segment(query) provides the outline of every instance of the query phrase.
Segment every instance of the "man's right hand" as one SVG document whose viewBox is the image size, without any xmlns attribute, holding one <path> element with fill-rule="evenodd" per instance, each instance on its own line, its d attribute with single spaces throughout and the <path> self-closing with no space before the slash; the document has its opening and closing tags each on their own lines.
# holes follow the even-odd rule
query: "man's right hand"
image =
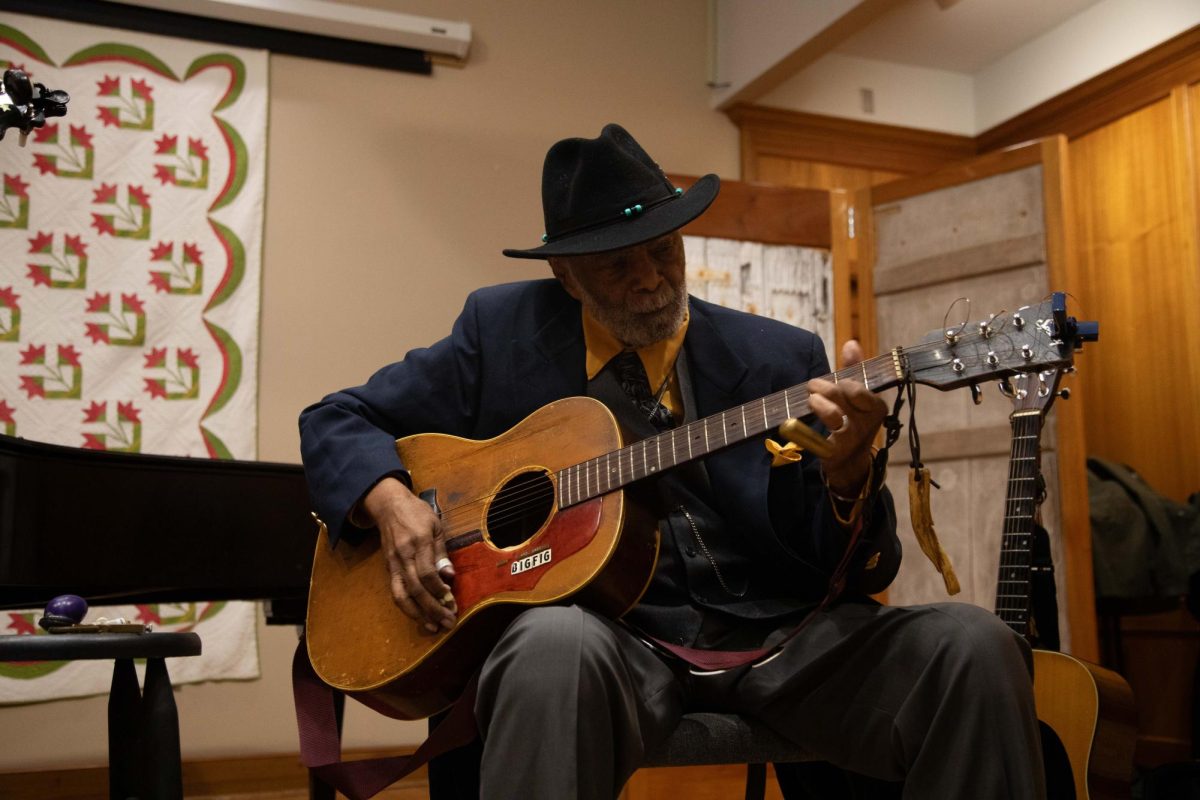
<svg viewBox="0 0 1200 800">
<path fill-rule="evenodd" d="M 404 483 L 393 477 L 386 477 L 374 486 L 364 498 L 361 507 L 379 529 L 394 601 L 408 616 L 421 623 L 432 634 L 441 627 L 451 631 L 457 621 L 457 609 L 448 581 L 453 579 L 452 566 L 439 574 L 436 563 L 447 556 L 440 521 L 428 504 L 413 494 Z"/>
</svg>

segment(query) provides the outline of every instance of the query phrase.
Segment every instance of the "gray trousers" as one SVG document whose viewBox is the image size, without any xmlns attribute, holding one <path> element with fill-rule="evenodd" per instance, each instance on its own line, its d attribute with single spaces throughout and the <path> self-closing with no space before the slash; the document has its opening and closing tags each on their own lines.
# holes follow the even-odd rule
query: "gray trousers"
<svg viewBox="0 0 1200 800">
<path fill-rule="evenodd" d="M 992 614 L 971 604 L 945 603 L 911 607 L 880 606 L 873 603 L 842 603 L 819 615 L 769 663 L 698 677 L 655 654 L 627 630 L 578 607 L 540 607 L 527 610 L 509 627 L 483 667 L 475 710 L 483 739 L 482 799 L 614 799 L 648 752 L 671 732 L 684 712 L 697 710 L 735 712 L 756 718 L 817 757 L 849 770 L 885 780 L 904 781 L 904 798 L 1002 798 L 1036 800 L 1046 795 L 1030 674 L 1030 648 Z"/>
</svg>

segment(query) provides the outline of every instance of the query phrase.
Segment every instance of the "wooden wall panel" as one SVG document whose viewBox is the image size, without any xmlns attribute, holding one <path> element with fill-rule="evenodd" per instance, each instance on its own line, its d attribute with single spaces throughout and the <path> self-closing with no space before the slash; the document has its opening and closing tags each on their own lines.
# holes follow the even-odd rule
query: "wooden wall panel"
<svg viewBox="0 0 1200 800">
<path fill-rule="evenodd" d="M 1181 604 L 1176 608 L 1149 614 L 1127 615 L 1119 619 L 1119 667 L 1133 689 L 1138 702 L 1139 732 L 1135 762 L 1146 766 L 1185 761 L 1191 758 L 1192 721 L 1190 712 L 1196 701 L 1195 669 L 1200 659 L 1200 624 Z"/>
<path fill-rule="evenodd" d="M 762 156 L 757 160 L 756 173 L 758 182 L 787 186 L 832 190 L 837 189 L 854 190 L 880 184 L 902 176 L 906 173 L 771 156 Z"/>
<path fill-rule="evenodd" d="M 1200 276 L 1196 245 L 1194 109 L 1195 89 L 1179 92 L 1070 142 L 1069 156 L 1080 284 L 1073 289 L 1086 316 L 1101 320 L 1101 342 L 1082 358 L 1079 379 L 1088 398 L 1084 421 L 1089 453 L 1132 465 L 1155 488 L 1179 500 L 1200 489 L 1200 418 L 1195 409 L 1200 394 Z"/>
</svg>

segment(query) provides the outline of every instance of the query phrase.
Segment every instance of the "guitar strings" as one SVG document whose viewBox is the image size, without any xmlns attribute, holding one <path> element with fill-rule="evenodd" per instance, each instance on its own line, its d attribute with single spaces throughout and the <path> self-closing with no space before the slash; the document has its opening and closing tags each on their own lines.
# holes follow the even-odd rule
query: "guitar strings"
<svg viewBox="0 0 1200 800">
<path fill-rule="evenodd" d="M 547 485 L 540 483 L 526 489 L 515 491 L 505 498 L 503 506 L 494 506 L 489 518 L 493 524 L 502 524 L 526 513 L 536 504 L 544 502 Z M 894 373 L 891 364 L 891 352 L 836 373 L 838 377 L 855 378 L 867 368 L 868 383 L 874 370 L 874 379 L 893 377 Z M 803 397 L 797 399 L 797 406 L 808 396 L 805 383 L 763 398 L 764 409 L 779 414 L 781 400 L 786 392 L 790 396 L 782 402 L 786 408 L 790 403 L 792 394 L 803 393 Z M 443 512 L 443 522 L 447 531 L 451 531 L 458 527 L 457 521 L 450 524 L 451 515 L 459 516 L 464 512 L 498 495 L 500 491 L 462 503 Z M 710 427 L 712 422 L 718 422 L 725 427 L 728 410 L 674 430 L 695 427 L 705 430 Z M 606 455 L 620 458 L 624 455 L 633 458 L 632 450 L 640 445 L 644 447 L 655 438 L 664 438 L 672 434 L 668 433 L 633 444 Z M 944 342 L 930 342 L 907 349 L 906 354 L 917 354 L 943 346 Z M 561 474 L 572 468 L 595 468 L 598 477 L 599 458 L 594 458 L 557 471 Z M 676 461 L 681 449 L 673 439 L 669 446 Z M 473 528 L 476 514 L 471 513 L 472 522 L 464 530 Z M 873 369 L 886 363 L 885 371 L 880 372 Z M 982 334 L 967 334 L 963 339 L 978 337 Z M 821 377 L 828 379 L 835 377 L 830 374 Z M 982 358 L 976 360 L 982 364 Z M 633 472 L 637 472 L 635 464 Z"/>
<path fill-rule="evenodd" d="M 512 492 L 492 505 L 487 518 L 490 525 L 499 526 L 521 517 L 539 506 L 543 507 L 556 496 L 552 482 L 547 479 Z M 449 535 L 454 535 L 457 530 L 473 530 L 481 527 L 478 513 L 473 510 L 485 499 L 481 498 L 450 509 L 443 516 L 443 522 Z M 600 469 L 596 458 L 576 466 L 586 470 L 592 470 L 599 481 Z M 604 494 L 618 487 L 612 485 L 604 487 L 597 486 L 597 490 L 588 495 L 585 500 Z M 623 481 L 620 485 L 639 479 L 641 470 L 634 465 L 629 481 Z M 632 458 L 634 454 L 626 452 L 631 448 L 624 448 L 613 453 L 617 458 L 628 457 Z M 463 515 L 469 513 L 470 521 L 463 525 Z M 676 452 L 683 452 L 676 443 L 672 449 Z M 773 409 L 777 414 L 780 410 L 776 401 Z M 560 482 L 557 493 L 562 494 L 563 488 Z M 494 493 L 488 497 L 495 497 L 498 493 Z M 772 407 L 768 404 L 768 414 Z"/>
<path fill-rule="evenodd" d="M 717 422 L 726 442 L 728 434 L 726 414 L 735 409 L 730 409 L 608 453 L 607 457 L 629 457 L 633 466 L 630 481 L 637 480 L 633 449 L 641 445 L 643 454 L 650 441 L 659 446 L 667 437 L 671 437 L 668 448 L 676 464 L 682 451 L 672 433 L 687 429 L 689 437 L 696 430 L 703 431 L 706 437 L 713 422 Z M 501 505 L 494 504 L 488 519 L 494 524 L 503 524 L 524 515 L 543 502 L 548 487 L 558 497 L 562 491 L 553 491 L 553 486 L 539 482 L 535 485 L 514 491 L 504 498 Z M 495 492 L 465 501 L 442 511 L 443 529 L 447 537 L 480 527 L 474 523 L 480 515 L 473 509 L 504 493 L 503 487 Z M 856 379 L 863 374 L 867 382 L 892 379 L 895 375 L 893 353 L 890 351 L 851 367 L 821 376 L 825 380 Z M 793 394 L 801 394 L 795 404 L 807 414 L 807 382 L 761 398 L 764 415 L 773 416 L 791 408 Z M 931 353 L 947 345 L 945 340 L 933 340 L 902 350 L 902 355 L 909 357 Z M 592 458 L 556 471 L 560 476 L 573 469 L 595 468 L 599 480 L 599 460 L 602 456 Z M 969 342 L 974 339 L 995 338 L 1003 325 L 989 336 L 979 333 L 971 333 L 960 336 L 958 342 Z M 983 355 L 961 361 L 977 365 L 985 362 Z M 932 366 L 944 366 L 950 360 L 944 359 Z M 460 518 L 469 513 L 470 519 L 463 525 Z M 1010 340 L 1011 352 L 1015 352 L 1016 346 Z M 1005 336 L 996 341 L 1004 341 L 1009 339 Z M 598 496 L 592 493 L 587 499 Z M 706 445 L 707 452 L 714 451 Z M 620 487 L 612 486 L 607 491 Z"/>
</svg>

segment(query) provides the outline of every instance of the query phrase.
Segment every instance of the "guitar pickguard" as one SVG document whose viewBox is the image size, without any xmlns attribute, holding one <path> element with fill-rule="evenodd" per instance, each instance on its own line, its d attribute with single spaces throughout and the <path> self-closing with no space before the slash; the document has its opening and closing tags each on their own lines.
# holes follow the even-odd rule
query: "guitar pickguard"
<svg viewBox="0 0 1200 800">
<path fill-rule="evenodd" d="M 561 511 L 554 515 L 543 531 L 521 546 L 499 551 L 482 540 L 454 553 L 455 576 L 454 593 L 460 608 L 471 608 L 489 597 L 500 601 L 534 589 L 549 571 L 562 565 L 572 556 L 583 550 L 596 534 L 600 520 L 601 500 L 597 499 Z M 536 565 L 514 571 L 513 566 L 539 552 L 552 551 L 553 558 Z"/>
</svg>

